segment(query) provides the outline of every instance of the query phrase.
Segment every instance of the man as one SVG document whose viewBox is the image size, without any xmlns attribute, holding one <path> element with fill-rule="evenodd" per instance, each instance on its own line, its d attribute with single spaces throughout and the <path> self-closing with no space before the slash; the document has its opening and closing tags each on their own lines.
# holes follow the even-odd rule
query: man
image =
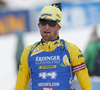
<svg viewBox="0 0 100 90">
<path fill-rule="evenodd" d="M 76 74 L 82 90 L 92 90 L 90 81 L 87 69 L 85 63 L 84 58 L 82 53 L 77 46 L 70 43 L 64 40 L 60 40 L 58 36 L 58 32 L 61 28 L 61 23 L 62 13 L 59 8 L 58 8 L 54 6 L 44 6 L 40 14 L 38 26 L 40 30 L 40 33 L 42 37 L 41 41 L 33 45 L 31 45 L 25 48 L 22 55 L 19 70 L 17 82 L 15 89 L 16 90 L 26 90 L 27 88 L 30 77 L 31 77 L 32 81 L 32 90 L 71 90 L 71 86 L 73 81 L 74 75 L 75 74 Z"/>
</svg>

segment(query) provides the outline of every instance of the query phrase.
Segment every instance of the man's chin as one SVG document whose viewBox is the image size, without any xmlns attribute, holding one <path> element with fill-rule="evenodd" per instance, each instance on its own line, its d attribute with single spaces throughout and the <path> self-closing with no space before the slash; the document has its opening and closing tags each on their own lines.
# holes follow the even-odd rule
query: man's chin
<svg viewBox="0 0 100 90">
<path fill-rule="evenodd" d="M 51 41 L 51 38 L 47 37 L 44 37 L 43 40 L 46 41 Z"/>
</svg>

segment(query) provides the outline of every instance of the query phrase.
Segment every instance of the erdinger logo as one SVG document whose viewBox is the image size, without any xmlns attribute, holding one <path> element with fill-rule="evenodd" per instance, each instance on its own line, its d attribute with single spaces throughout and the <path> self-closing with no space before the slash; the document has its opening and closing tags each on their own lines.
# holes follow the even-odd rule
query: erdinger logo
<svg viewBox="0 0 100 90">
<path fill-rule="evenodd" d="M 42 90 L 54 90 L 54 87 L 42 87 Z"/>
</svg>

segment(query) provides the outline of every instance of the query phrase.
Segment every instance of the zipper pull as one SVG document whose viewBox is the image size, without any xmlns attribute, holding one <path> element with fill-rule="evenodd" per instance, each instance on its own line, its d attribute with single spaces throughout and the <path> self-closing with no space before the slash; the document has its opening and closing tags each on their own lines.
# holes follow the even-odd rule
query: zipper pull
<svg viewBox="0 0 100 90">
<path fill-rule="evenodd" d="M 50 46 L 48 46 L 49 48 L 50 50 Z"/>
</svg>

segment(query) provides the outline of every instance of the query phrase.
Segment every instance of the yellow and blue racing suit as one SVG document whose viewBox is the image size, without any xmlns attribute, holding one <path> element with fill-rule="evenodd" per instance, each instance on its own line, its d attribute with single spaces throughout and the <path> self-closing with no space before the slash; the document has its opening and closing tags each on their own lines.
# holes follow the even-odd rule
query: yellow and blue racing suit
<svg viewBox="0 0 100 90">
<path fill-rule="evenodd" d="M 66 48 L 65 50 L 62 48 L 63 44 L 62 44 L 60 39 L 56 39 L 58 40 L 51 41 L 47 43 L 41 41 L 38 46 L 34 46 L 37 44 L 31 45 L 25 48 L 21 57 L 21 60 L 19 68 L 18 77 L 16 85 L 15 90 L 27 90 L 27 88 L 30 78 L 32 78 L 32 90 L 71 90 L 70 86 L 72 85 L 72 82 L 74 78 L 74 74 L 76 74 L 77 77 L 81 88 L 83 90 L 92 90 L 92 88 L 89 77 L 87 68 L 85 64 L 84 57 L 82 53 L 78 47 L 77 46 L 66 41 L 64 41 L 68 51 L 69 55 L 69 58 L 68 56 L 66 53 Z M 30 50 L 31 48 L 31 54 L 29 58 L 29 56 Z M 67 59 L 69 59 L 70 56 L 70 60 Z M 33 49 L 35 50 L 32 50 Z"/>
</svg>

